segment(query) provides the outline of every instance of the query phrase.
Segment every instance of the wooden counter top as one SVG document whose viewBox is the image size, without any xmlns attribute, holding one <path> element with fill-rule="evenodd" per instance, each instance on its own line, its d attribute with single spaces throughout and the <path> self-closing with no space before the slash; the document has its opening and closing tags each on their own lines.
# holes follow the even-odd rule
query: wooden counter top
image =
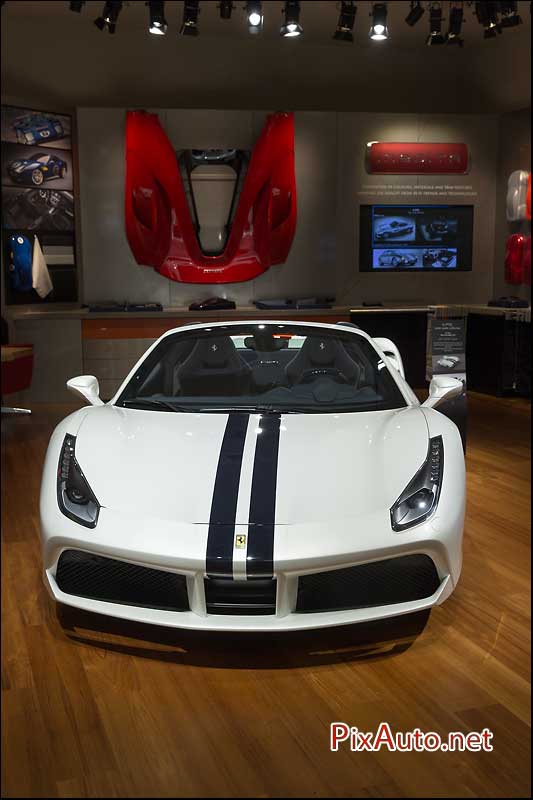
<svg viewBox="0 0 533 800">
<path fill-rule="evenodd" d="M 308 317 L 330 317 L 369 313 L 422 313 L 447 309 L 456 313 L 478 313 L 495 315 L 508 314 L 530 315 L 531 308 L 503 308 L 477 304 L 409 304 L 404 303 L 379 306 L 335 306 L 330 309 L 258 309 L 254 306 L 241 306 L 234 310 L 191 311 L 186 307 L 168 307 L 159 312 L 93 312 L 79 306 L 47 307 L 36 306 L 21 308 L 12 306 L 5 311 L 6 316 L 13 321 L 27 321 L 49 319 L 78 319 L 83 320 L 102 319 L 169 318 L 199 320 L 225 320 L 246 318 L 269 319 L 296 319 Z"/>
</svg>

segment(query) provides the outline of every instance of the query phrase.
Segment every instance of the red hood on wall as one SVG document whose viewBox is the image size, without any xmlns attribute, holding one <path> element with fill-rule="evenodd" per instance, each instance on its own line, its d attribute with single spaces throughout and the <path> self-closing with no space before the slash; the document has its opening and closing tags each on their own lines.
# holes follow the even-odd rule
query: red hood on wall
<svg viewBox="0 0 533 800">
<path fill-rule="evenodd" d="M 296 227 L 296 188 L 294 164 L 294 123 L 292 113 L 277 113 L 269 115 L 254 148 L 242 182 L 236 181 L 231 224 L 223 250 L 215 255 L 205 253 L 202 249 L 176 154 L 156 115 L 142 111 L 130 111 L 126 119 L 126 190 L 125 195 L 126 235 L 137 263 L 151 267 L 171 280 L 192 283 L 225 283 L 251 280 L 272 266 L 287 260 Z"/>
</svg>

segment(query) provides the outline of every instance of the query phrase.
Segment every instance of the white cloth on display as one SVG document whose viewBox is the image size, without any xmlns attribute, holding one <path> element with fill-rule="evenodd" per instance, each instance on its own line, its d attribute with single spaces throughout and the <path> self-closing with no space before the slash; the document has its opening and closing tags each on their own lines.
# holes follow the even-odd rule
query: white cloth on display
<svg viewBox="0 0 533 800">
<path fill-rule="evenodd" d="M 53 287 L 47 264 L 37 237 L 36 235 L 34 239 L 32 266 L 32 285 L 40 297 L 44 298 L 52 291 Z"/>
</svg>

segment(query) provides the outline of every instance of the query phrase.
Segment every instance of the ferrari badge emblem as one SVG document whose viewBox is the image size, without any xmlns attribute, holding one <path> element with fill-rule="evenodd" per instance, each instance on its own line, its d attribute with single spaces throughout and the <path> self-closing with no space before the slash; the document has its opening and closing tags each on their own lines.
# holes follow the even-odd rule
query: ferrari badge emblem
<svg viewBox="0 0 533 800">
<path fill-rule="evenodd" d="M 236 535 L 235 540 L 235 548 L 238 549 L 244 549 L 246 546 L 246 535 L 242 534 L 240 535 Z"/>
</svg>

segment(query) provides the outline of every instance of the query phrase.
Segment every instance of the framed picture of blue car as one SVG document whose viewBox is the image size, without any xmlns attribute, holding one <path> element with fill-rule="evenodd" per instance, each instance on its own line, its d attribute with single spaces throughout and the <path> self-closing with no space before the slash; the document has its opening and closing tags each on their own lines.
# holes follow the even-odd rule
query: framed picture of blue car
<svg viewBox="0 0 533 800">
<path fill-rule="evenodd" d="M 7 186 L 45 187 L 60 190 L 72 190 L 73 184 L 72 155 L 70 151 L 44 148 L 34 148 L 5 142 L 2 147 L 2 185 Z"/>
<path fill-rule="evenodd" d="M 68 115 L 21 108 L 12 106 L 2 106 L 1 131 L 1 138 L 3 142 L 10 142 L 31 147 L 42 146 L 67 149 L 71 149 L 71 117 Z"/>
</svg>

